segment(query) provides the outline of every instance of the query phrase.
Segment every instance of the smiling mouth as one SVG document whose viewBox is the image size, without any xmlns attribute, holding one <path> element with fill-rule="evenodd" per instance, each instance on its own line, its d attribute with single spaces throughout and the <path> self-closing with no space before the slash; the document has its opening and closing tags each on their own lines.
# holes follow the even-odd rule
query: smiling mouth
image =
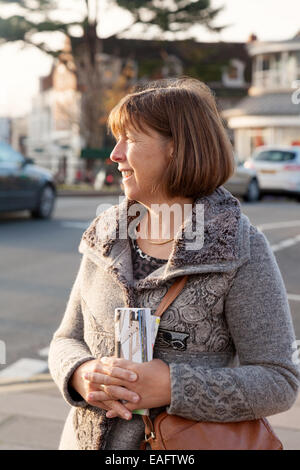
<svg viewBox="0 0 300 470">
<path fill-rule="evenodd" d="M 122 173 L 122 181 L 126 181 L 133 175 L 133 171 L 126 171 Z"/>
</svg>

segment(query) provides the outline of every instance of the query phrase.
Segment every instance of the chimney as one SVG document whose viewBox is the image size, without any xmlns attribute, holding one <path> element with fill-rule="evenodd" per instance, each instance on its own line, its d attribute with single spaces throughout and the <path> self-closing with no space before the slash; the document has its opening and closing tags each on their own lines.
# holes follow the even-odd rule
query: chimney
<svg viewBox="0 0 300 470">
<path fill-rule="evenodd" d="M 257 41 L 258 39 L 256 35 L 257 34 L 251 33 L 253 34 L 249 34 L 251 35 L 249 36 L 247 41 L 248 43 L 251 42 Z"/>
</svg>

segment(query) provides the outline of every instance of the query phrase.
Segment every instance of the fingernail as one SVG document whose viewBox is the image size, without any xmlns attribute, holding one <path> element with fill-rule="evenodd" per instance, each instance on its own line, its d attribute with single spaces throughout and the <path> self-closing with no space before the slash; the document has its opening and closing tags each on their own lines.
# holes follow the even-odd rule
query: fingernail
<svg viewBox="0 0 300 470">
<path fill-rule="evenodd" d="M 131 373 L 129 377 L 131 381 L 132 380 L 136 380 L 137 376 L 135 373 Z"/>
<path fill-rule="evenodd" d="M 95 397 L 94 393 L 89 393 L 88 398 L 89 399 L 93 399 Z"/>
<path fill-rule="evenodd" d="M 137 396 L 133 396 L 133 400 L 134 402 L 138 402 L 139 401 L 139 397 Z"/>
<path fill-rule="evenodd" d="M 102 357 L 101 360 L 103 362 L 107 362 L 108 358 L 109 357 Z"/>
<path fill-rule="evenodd" d="M 131 417 L 132 416 L 128 413 L 125 413 L 125 417 L 128 421 Z"/>
</svg>

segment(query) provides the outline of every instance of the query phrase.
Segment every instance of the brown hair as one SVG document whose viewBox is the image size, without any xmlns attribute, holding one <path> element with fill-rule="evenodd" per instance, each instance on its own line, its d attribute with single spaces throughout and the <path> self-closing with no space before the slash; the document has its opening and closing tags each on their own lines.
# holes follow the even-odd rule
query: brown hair
<svg viewBox="0 0 300 470">
<path fill-rule="evenodd" d="M 234 171 L 234 161 L 233 150 L 217 108 L 215 99 L 209 87 L 199 80 L 188 77 L 175 78 L 149 82 L 142 88 L 137 88 L 131 93 L 125 96 L 111 111 L 108 119 L 107 126 L 114 136 L 125 135 L 130 126 L 149 135 L 147 127 L 156 131 L 164 137 L 173 141 L 174 149 L 173 157 L 169 160 L 168 165 L 162 179 L 158 183 L 161 191 L 170 197 L 190 197 L 194 198 L 211 194 L 215 189 L 226 182 L 232 175 Z"/>
</svg>

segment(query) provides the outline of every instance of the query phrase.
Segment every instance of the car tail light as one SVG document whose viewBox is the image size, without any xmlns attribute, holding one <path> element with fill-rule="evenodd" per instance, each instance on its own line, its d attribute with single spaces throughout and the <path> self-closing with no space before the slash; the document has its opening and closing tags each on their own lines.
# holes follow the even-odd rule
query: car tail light
<svg viewBox="0 0 300 470">
<path fill-rule="evenodd" d="M 300 165 L 295 164 L 291 164 L 289 165 L 285 165 L 283 168 L 283 170 L 288 171 L 300 171 Z"/>
</svg>

